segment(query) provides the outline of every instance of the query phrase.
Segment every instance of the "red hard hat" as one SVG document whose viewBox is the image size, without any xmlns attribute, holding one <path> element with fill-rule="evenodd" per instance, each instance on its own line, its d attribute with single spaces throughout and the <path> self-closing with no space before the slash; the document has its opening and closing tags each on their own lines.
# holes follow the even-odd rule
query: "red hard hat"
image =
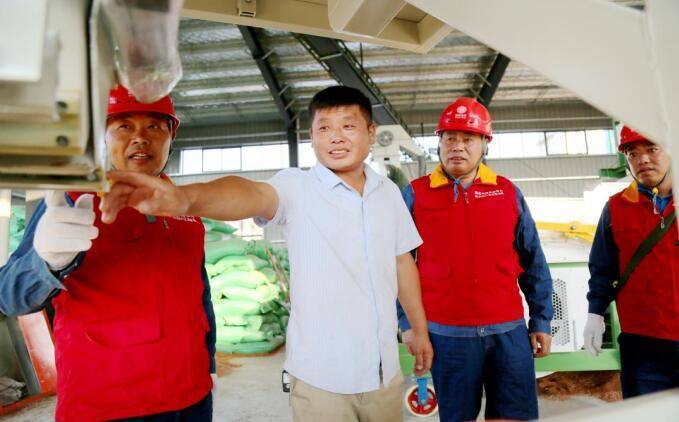
<svg viewBox="0 0 679 422">
<path fill-rule="evenodd" d="M 618 147 L 618 152 L 624 152 L 627 147 L 631 144 L 635 142 L 642 141 L 646 141 L 650 142 L 645 136 L 635 131 L 628 126 L 623 126 L 622 131 L 621 129 L 620 143 Z"/>
<path fill-rule="evenodd" d="M 437 136 L 446 131 L 458 131 L 469 132 L 486 136 L 489 143 L 492 139 L 492 130 L 491 117 L 489 111 L 480 103 L 475 99 L 467 97 L 460 97 L 454 102 L 446 107 L 441 116 L 435 132 Z"/>
<path fill-rule="evenodd" d="M 176 137 L 177 128 L 180 122 L 178 118 L 175 114 L 173 103 L 170 96 L 166 96 L 155 102 L 151 103 L 140 103 L 124 86 L 120 85 L 111 89 L 109 96 L 109 101 L 107 115 L 109 117 L 122 113 L 147 112 L 162 114 L 168 117 L 172 122 L 171 126 L 172 140 Z"/>
</svg>

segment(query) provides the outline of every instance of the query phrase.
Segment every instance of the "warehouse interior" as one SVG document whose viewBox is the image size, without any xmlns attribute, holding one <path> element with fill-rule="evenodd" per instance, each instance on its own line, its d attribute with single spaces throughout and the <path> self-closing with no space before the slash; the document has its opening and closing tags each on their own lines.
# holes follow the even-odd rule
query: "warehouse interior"
<svg viewBox="0 0 679 422">
<path fill-rule="evenodd" d="M 183 75 L 170 94 L 181 123 L 165 171 L 176 185 L 206 182 L 232 174 L 263 182 L 287 167 L 312 168 L 316 161 L 310 142 L 308 104 L 315 92 L 337 84 L 359 88 L 371 101 L 377 126 L 401 127 L 419 149 L 419 155 L 402 148 L 396 164 L 409 181 L 430 173 L 439 163 L 437 153 L 438 137 L 433 133 L 443 109 L 458 97 L 469 96 L 487 106 L 493 118 L 493 137 L 484 163 L 519 186 L 538 225 L 550 266 L 556 268 L 554 301 L 557 309 L 552 328 L 556 349 L 565 359 L 547 362 L 537 369 L 543 381 L 538 381 L 540 416 L 546 420 L 576 420 L 622 403 L 618 378 L 619 358 L 613 344 L 604 364 L 584 357 L 581 334 L 587 312 L 587 261 L 593 232 L 607 198 L 633 181 L 618 148 L 623 121 L 593 105 L 579 95 L 532 68 L 430 15 L 411 2 L 393 1 L 391 16 L 370 16 L 369 2 L 353 1 L 366 9 L 342 13 L 338 0 L 232 0 L 220 2 L 184 0 L 177 41 Z M 272 311 L 283 328 L 272 335 L 282 340 L 272 350 L 220 353 L 218 359 L 219 379 L 214 401 L 214 420 L 245 421 L 292 421 L 287 393 L 281 392 L 281 370 L 285 356 L 284 335 L 288 315 L 278 307 Z M 41 344 L 27 344 L 20 334 L 27 324 L 0 315 L 0 376 L 21 381 L 21 398 L 34 397 L 20 407 L 0 404 L 0 419 L 17 422 L 52 420 L 56 401 L 54 394 L 41 394 L 50 383 L 25 368 L 36 367 L 30 356 Z M 287 284 L 289 272 L 284 232 L 275 226 L 262 229 L 249 220 L 211 223 L 206 228 L 219 241 L 234 239 L 252 245 L 267 245 L 261 255 L 262 267 L 271 270 L 271 284 Z M 41 194 L 24 188 L 12 191 L 11 206 L 26 207 L 16 234 L 26 225 Z M 407 396 L 416 383 L 413 377 L 405 384 L 404 420 L 438 420 L 436 414 L 418 415 L 408 408 Z M 644 13 L 649 0 L 601 0 Z M 558 377 L 558 373 L 592 373 L 589 379 Z M 366 163 L 377 163 L 380 146 L 378 142 Z M 678 407 L 675 390 L 666 406 L 668 410 Z M 277 287 L 273 294 L 285 296 L 285 287 Z M 553 25 L 567 25 L 555 16 Z M 641 414 L 652 415 L 646 406 Z"/>
</svg>

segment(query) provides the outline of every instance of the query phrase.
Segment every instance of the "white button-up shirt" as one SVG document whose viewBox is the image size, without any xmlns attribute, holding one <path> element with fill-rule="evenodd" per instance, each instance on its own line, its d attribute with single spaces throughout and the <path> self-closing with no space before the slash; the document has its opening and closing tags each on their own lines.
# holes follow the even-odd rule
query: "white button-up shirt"
<svg viewBox="0 0 679 422">
<path fill-rule="evenodd" d="M 278 211 L 270 222 L 258 219 L 257 223 L 262 226 L 270 223 L 282 225 L 288 246 L 291 272 L 290 289 L 292 309 L 288 324 L 285 369 L 295 377 L 318 388 L 335 393 L 352 394 L 380 389 L 380 364 L 383 372 L 383 382 L 386 386 L 399 371 L 396 309 L 397 289 L 396 257 L 417 248 L 422 242 L 398 188 L 394 183 L 365 166 L 366 182 L 362 196 L 320 163 L 308 170 L 288 169 L 281 171 L 268 181 L 277 191 L 279 198 Z"/>
</svg>

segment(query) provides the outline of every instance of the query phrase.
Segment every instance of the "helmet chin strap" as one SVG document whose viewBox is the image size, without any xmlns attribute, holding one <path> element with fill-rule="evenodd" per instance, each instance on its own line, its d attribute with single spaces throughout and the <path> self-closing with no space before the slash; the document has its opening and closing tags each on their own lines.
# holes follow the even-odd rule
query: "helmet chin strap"
<svg viewBox="0 0 679 422">
<path fill-rule="evenodd" d="M 168 153 L 167 158 L 159 174 L 155 175 L 158 176 L 164 172 L 166 168 L 169 163 L 170 158 L 173 152 L 172 144 L 175 138 L 173 135 L 170 140 L 170 144 Z M 174 121 L 171 119 L 167 119 L 169 129 L 171 134 L 172 134 Z"/>
<path fill-rule="evenodd" d="M 167 158 L 162 168 L 158 174 L 155 176 L 158 176 L 164 172 L 166 168 L 169 163 L 169 161 L 173 152 L 173 149 L 171 145 L 170 146 L 168 153 Z"/>
<path fill-rule="evenodd" d="M 647 186 L 638 179 L 634 174 L 631 169 L 627 160 L 625 166 L 634 180 L 640 185 L 650 189 L 653 195 L 651 199 L 653 206 L 654 210 L 654 214 L 660 214 L 659 209 L 657 205 L 657 198 L 659 194 L 658 186 L 660 186 L 671 172 L 671 167 L 667 170 L 659 182 L 652 186 Z"/>
</svg>

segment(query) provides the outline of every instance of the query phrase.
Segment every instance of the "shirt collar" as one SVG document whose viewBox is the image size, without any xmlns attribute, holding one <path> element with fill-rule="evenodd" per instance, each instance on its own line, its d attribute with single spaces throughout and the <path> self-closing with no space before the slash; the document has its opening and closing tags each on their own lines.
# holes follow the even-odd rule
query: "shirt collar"
<svg viewBox="0 0 679 422">
<path fill-rule="evenodd" d="M 478 170 L 477 176 L 473 183 L 479 183 L 497 185 L 497 174 L 487 166 L 481 163 Z M 430 188 L 437 188 L 451 183 L 451 181 L 443 169 L 441 164 L 439 164 L 430 175 Z"/>
<path fill-rule="evenodd" d="M 630 202 L 635 203 L 639 201 L 639 193 L 636 180 L 635 182 L 634 180 L 627 188 L 625 188 L 622 194 L 622 198 Z"/>
<path fill-rule="evenodd" d="M 364 196 L 365 196 L 374 190 L 378 187 L 383 183 L 383 179 L 373 170 L 371 166 L 364 164 L 364 170 L 366 177 L 366 183 L 364 189 Z"/>
<path fill-rule="evenodd" d="M 321 182 L 329 189 L 331 189 L 343 182 L 337 175 L 322 164 L 318 161 L 315 165 L 313 169 L 316 175 Z"/>
<path fill-rule="evenodd" d="M 341 184 L 349 189 L 354 190 L 350 186 L 345 183 L 342 179 L 329 169 L 319 162 L 317 162 L 313 168 L 316 175 L 323 185 L 330 189 L 331 189 Z M 364 164 L 364 171 L 366 178 L 366 182 L 364 188 L 364 196 L 365 196 L 379 186 L 382 182 L 382 180 L 376 172 L 368 165 Z"/>
<path fill-rule="evenodd" d="M 642 193 L 651 200 L 653 197 L 653 192 L 651 188 L 649 188 L 642 184 L 637 182 L 638 181 L 633 181 L 623 192 L 623 197 L 627 200 L 631 202 L 639 202 L 640 198 L 640 193 Z M 672 197 L 672 191 L 670 191 L 670 195 L 666 198 Z"/>
</svg>

